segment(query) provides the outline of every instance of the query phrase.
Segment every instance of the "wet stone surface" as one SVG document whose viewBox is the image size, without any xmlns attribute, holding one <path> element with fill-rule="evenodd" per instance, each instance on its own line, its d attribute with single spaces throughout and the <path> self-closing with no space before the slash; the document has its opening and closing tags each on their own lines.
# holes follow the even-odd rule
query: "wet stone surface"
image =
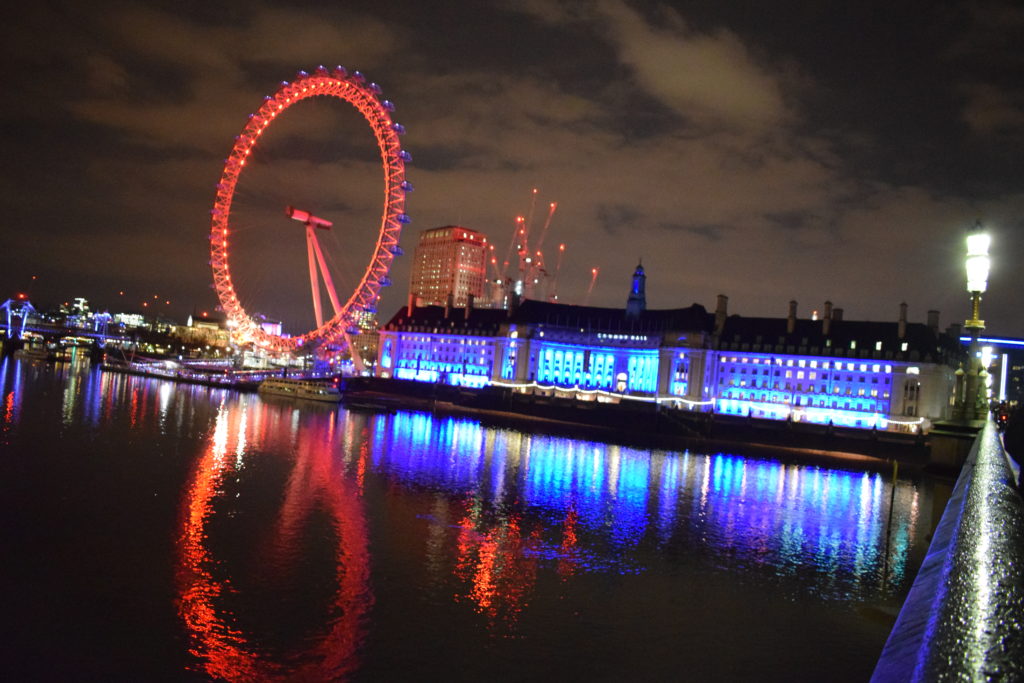
<svg viewBox="0 0 1024 683">
<path fill-rule="evenodd" d="M 990 422 L 980 435 L 963 470 L 918 575 L 873 675 L 872 681 L 926 681 L 987 680 L 1016 681 L 1024 679 L 1024 501 L 1015 487 L 996 429 Z"/>
</svg>

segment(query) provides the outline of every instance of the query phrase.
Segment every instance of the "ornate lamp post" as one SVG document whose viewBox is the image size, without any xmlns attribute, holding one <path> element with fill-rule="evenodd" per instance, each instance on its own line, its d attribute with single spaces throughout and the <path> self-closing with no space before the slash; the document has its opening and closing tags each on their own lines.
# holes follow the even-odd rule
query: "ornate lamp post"
<svg viewBox="0 0 1024 683">
<path fill-rule="evenodd" d="M 963 404 L 963 417 L 967 419 L 985 419 L 988 412 L 985 397 L 981 390 L 984 370 L 978 357 L 979 345 L 978 340 L 980 333 L 985 329 L 984 321 L 979 318 L 979 311 L 981 296 L 987 289 L 987 281 L 990 269 L 989 249 L 991 241 L 991 237 L 978 221 L 966 237 L 967 255 L 966 262 L 967 288 L 972 300 L 971 318 L 965 322 L 964 326 L 971 339 L 969 350 L 969 365 L 966 372 L 966 388 Z"/>
</svg>

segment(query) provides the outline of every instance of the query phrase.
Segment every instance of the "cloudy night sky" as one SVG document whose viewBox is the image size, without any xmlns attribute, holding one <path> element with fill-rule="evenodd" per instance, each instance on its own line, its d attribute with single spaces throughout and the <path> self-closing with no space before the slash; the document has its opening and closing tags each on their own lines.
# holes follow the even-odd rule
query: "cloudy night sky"
<svg viewBox="0 0 1024 683">
<path fill-rule="evenodd" d="M 849 319 L 896 320 L 900 301 L 908 302 L 912 321 L 937 308 L 944 326 L 969 314 L 963 271 L 963 233 L 979 218 L 993 233 L 993 270 L 981 313 L 992 334 L 1024 336 L 1024 293 L 1016 274 L 1024 252 L 1024 7 L 998 2 L 927 3 L 591 2 L 336 2 L 332 3 L 186 2 L 100 2 L 23 4 L 1 27 L 4 66 L 2 221 L 0 231 L 0 296 L 26 291 L 42 307 L 83 295 L 102 308 L 139 311 L 143 300 L 174 318 L 216 305 L 208 262 L 209 213 L 224 159 L 251 112 L 297 70 L 341 64 L 380 84 L 408 132 L 402 142 L 412 155 L 408 227 L 380 310 L 385 320 L 405 301 L 412 253 L 420 230 L 453 223 L 483 231 L 505 252 L 517 214 L 529 213 L 532 188 L 539 188 L 533 224 L 539 227 L 549 201 L 559 203 L 545 246 L 568 245 L 558 284 L 562 301 L 583 304 L 593 267 L 601 268 L 590 305 L 624 306 L 632 268 L 642 258 L 651 309 L 705 304 L 726 293 L 731 314 L 785 316 L 789 299 L 798 300 L 801 317 L 831 299 Z M 317 100 L 292 107 L 272 128 L 239 185 L 232 268 L 244 304 L 299 325 L 311 317 L 304 239 L 282 212 L 286 203 L 307 208 L 336 222 L 324 241 L 342 288 L 361 263 L 379 223 L 383 182 L 372 133 L 347 103 Z"/>
</svg>

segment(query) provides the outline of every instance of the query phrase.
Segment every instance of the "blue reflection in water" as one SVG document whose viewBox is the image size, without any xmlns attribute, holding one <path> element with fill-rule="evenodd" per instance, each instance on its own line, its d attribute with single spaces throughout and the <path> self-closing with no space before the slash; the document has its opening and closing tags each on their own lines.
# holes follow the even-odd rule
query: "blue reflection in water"
<svg viewBox="0 0 1024 683">
<path fill-rule="evenodd" d="M 465 420 L 436 419 L 426 413 L 398 413 L 393 418 L 389 437 L 383 444 L 380 438 L 382 430 L 378 430 L 373 456 L 373 466 L 402 473 L 412 481 L 441 487 L 454 492 L 474 491 L 481 478 L 480 468 L 484 458 L 482 426 Z"/>
<path fill-rule="evenodd" d="M 900 479 L 893 497 L 891 479 L 875 473 L 788 464 L 719 453 L 710 455 L 654 451 L 486 428 L 473 421 L 401 411 L 392 415 L 352 416 L 323 421 L 321 439 L 354 469 L 360 491 L 367 468 L 408 484 L 437 491 L 465 509 L 446 514 L 463 515 L 474 531 L 465 538 L 517 539 L 516 551 L 554 562 L 593 571 L 635 571 L 653 561 L 646 553 L 660 547 L 671 551 L 666 557 L 730 572 L 757 571 L 769 576 L 797 578 L 806 589 L 828 597 L 847 597 L 905 581 L 909 555 L 919 535 L 919 483 Z M 148 422 L 165 432 L 186 429 L 197 404 L 231 395 L 223 390 L 169 385 L 135 377 L 90 372 L 67 380 L 62 410 L 95 425 L 124 415 L 134 425 Z M 310 422 L 308 412 L 290 404 L 246 414 L 262 403 L 256 397 L 237 397 L 230 404 L 243 428 L 234 455 L 239 462 L 248 442 L 246 435 L 291 435 L 291 443 L 300 429 L 322 429 Z M 10 358 L 0 361 L 0 419 L 4 432 L 16 424 L 21 406 L 21 371 Z"/>
<path fill-rule="evenodd" d="M 890 484 L 880 474 L 788 464 L 724 454 L 669 453 L 485 428 L 474 422 L 419 413 L 399 413 L 379 422 L 374 435 L 373 466 L 382 472 L 453 494 L 474 496 L 471 519 L 484 526 L 506 523 L 509 510 L 521 510 L 544 521 L 546 536 L 554 540 L 553 530 L 563 526 L 563 534 L 581 542 L 573 552 L 619 556 L 625 549 L 642 549 L 651 545 L 677 544 L 712 566 L 729 571 L 765 568 L 771 576 L 809 578 L 809 588 L 826 597 L 847 598 L 864 588 L 902 581 L 917 521 L 917 487 L 912 482 L 899 482 L 891 532 L 886 549 Z M 635 561 L 615 564 L 620 571 L 633 571 Z M 539 544 L 530 552 L 559 554 Z M 481 506 L 501 512 L 496 517 L 484 515 Z"/>
</svg>

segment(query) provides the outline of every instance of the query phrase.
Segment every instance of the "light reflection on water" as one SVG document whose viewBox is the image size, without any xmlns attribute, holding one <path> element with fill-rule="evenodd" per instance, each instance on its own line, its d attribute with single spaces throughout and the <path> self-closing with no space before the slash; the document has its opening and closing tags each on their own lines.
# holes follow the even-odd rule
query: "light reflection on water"
<svg viewBox="0 0 1024 683">
<path fill-rule="evenodd" d="M 711 453 L 658 451 L 487 428 L 470 420 L 435 417 L 425 413 L 359 414 L 336 408 L 93 371 L 70 364 L 48 368 L 8 359 L 0 361 L 0 440 L 9 441 L 21 418 L 25 382 L 42 382 L 50 372 L 60 384 L 59 421 L 69 430 L 80 424 L 101 431 L 123 426 L 128 434 L 198 439 L 201 449 L 189 454 L 189 475 L 180 492 L 174 554 L 176 610 L 185 631 L 193 670 L 215 678 L 246 680 L 283 677 L 323 679 L 349 676 L 363 667 L 383 624 L 416 623 L 416 608 L 471 617 L 501 638 L 523 636 L 530 613 L 547 610 L 594 577 L 722 577 L 797 601 L 811 597 L 841 605 L 885 602 L 905 592 L 932 520 L 918 480 L 884 474 Z M 379 600 L 405 590 L 424 602 L 404 605 L 402 615 L 389 614 Z M 306 606 L 279 614 L 266 604 L 279 598 Z"/>
<path fill-rule="evenodd" d="M 296 567 L 310 516 L 317 507 L 329 512 L 336 543 L 333 555 L 335 591 L 321 629 L 305 638 L 300 652 L 281 652 L 260 642 L 259 634 L 250 635 L 232 610 L 224 608 L 220 598 L 234 589 L 230 575 L 211 549 L 206 526 L 218 512 L 215 500 L 230 488 L 226 480 L 243 468 L 249 434 L 247 405 L 239 403 L 231 410 L 222 401 L 208 448 L 197 464 L 185 497 L 178 568 L 179 612 L 189 631 L 192 652 L 208 675 L 231 680 L 257 680 L 286 677 L 302 680 L 332 680 L 350 674 L 358 665 L 357 649 L 363 638 L 364 618 L 373 601 L 369 583 L 369 563 L 366 521 L 354 483 L 341 475 L 332 452 L 332 437 L 337 415 L 331 413 L 324 430 L 308 430 L 298 434 L 297 457 L 288 479 L 276 522 L 263 539 L 266 549 L 259 559 L 269 574 L 291 574 Z M 263 406 L 255 405 L 250 409 L 262 413 Z"/>
<path fill-rule="evenodd" d="M 816 575 L 806 589 L 822 597 L 840 599 L 862 598 L 904 581 L 908 549 L 918 532 L 918 491 L 916 483 L 905 479 L 897 483 L 891 530 L 887 540 L 890 481 L 877 472 L 858 472 L 727 455 L 664 452 L 489 429 L 467 420 L 439 419 L 417 412 L 376 418 L 374 467 L 403 481 L 473 498 L 481 521 L 484 509 L 495 511 L 498 522 L 488 517 L 489 531 L 507 524 L 517 541 L 522 533 L 514 516 L 502 521 L 502 511 L 522 507 L 543 519 L 546 531 L 562 526 L 564 536 L 595 539 L 601 555 L 582 564 L 620 572 L 643 571 L 639 558 L 627 551 L 684 537 L 699 542 L 697 554 L 724 570 L 763 568 L 779 576 Z"/>
</svg>

